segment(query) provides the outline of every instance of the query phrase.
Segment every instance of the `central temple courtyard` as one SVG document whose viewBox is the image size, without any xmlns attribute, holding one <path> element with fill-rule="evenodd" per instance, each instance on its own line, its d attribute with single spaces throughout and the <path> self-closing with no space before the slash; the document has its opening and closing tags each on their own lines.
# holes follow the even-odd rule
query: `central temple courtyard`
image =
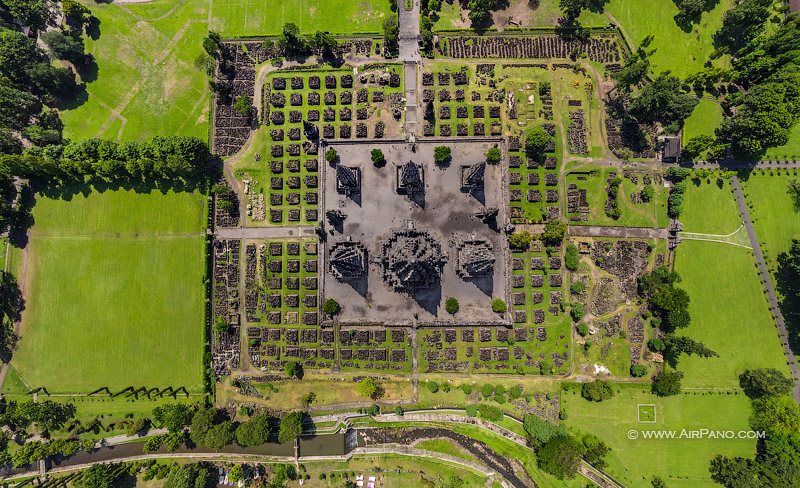
<svg viewBox="0 0 800 488">
<path fill-rule="evenodd" d="M 501 230 L 507 222 L 503 193 L 503 164 L 486 164 L 486 152 L 501 142 L 487 141 L 477 142 L 447 142 L 452 155 L 444 165 L 435 163 L 434 149 L 442 144 L 434 142 L 415 143 L 331 144 L 337 155 L 336 161 L 323 164 L 324 192 L 322 201 L 325 221 L 323 299 L 335 299 L 343 307 L 337 321 L 341 323 L 425 324 L 443 321 L 462 323 L 505 323 L 507 318 L 491 311 L 491 300 L 496 297 L 506 300 L 507 280 L 507 245 Z M 445 311 L 445 301 L 451 297 L 458 300 L 461 308 L 454 316 Z M 386 164 L 374 165 L 371 158 L 372 149 L 381 149 Z"/>
</svg>

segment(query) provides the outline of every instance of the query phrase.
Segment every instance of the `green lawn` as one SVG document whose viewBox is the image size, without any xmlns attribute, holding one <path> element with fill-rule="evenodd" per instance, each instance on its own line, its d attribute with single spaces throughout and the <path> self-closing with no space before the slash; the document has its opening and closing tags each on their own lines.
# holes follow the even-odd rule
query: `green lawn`
<svg viewBox="0 0 800 488">
<path fill-rule="evenodd" d="M 679 219 L 682 223 L 685 231 L 690 232 L 713 234 L 728 234 L 735 231 L 742 223 L 729 183 L 725 181 L 721 188 L 711 179 L 712 183 L 688 181 L 688 187 L 683 199 L 682 212 Z"/>
<path fill-rule="evenodd" d="M 75 107 L 61 112 L 65 127 L 64 136 L 73 139 L 96 137 L 119 140 L 142 140 L 156 135 L 179 134 L 206 138 L 208 130 L 209 90 L 205 74 L 195 68 L 194 61 L 203 51 L 201 43 L 207 31 L 208 1 L 155 0 L 151 3 L 118 5 L 110 3 L 98 3 L 82 0 L 99 20 L 99 36 L 95 41 L 87 37 L 85 49 L 93 55 L 98 67 L 96 79 L 86 79 L 88 99 Z"/>
<path fill-rule="evenodd" d="M 686 373 L 684 385 L 692 387 L 737 387 L 739 375 L 745 368 L 770 367 L 787 370 L 775 327 L 757 272 L 751 250 L 724 243 L 684 240 L 677 249 L 675 269 L 682 277 L 681 285 L 691 296 L 690 312 L 692 317 L 692 324 L 680 333 L 700 341 L 720 355 L 715 358 L 680 357 L 678 369 Z M 715 184 L 702 183 L 698 186 L 691 182 L 685 196 L 681 218 L 687 231 L 703 233 L 728 234 L 739 227 L 741 221 L 727 181 L 721 189 Z"/>
<path fill-rule="evenodd" d="M 71 201 L 40 198 L 33 212 L 35 223 L 30 232 L 26 302 L 20 340 L 12 362 L 21 379 L 30 387 L 46 387 L 50 393 L 87 393 L 104 385 L 115 391 L 129 386 L 164 387 L 185 387 L 193 392 L 201 391 L 202 375 L 204 292 L 204 246 L 203 227 L 204 197 L 198 193 L 138 194 L 126 191 L 108 191 L 75 196 Z"/>
<path fill-rule="evenodd" d="M 276 35 L 280 34 L 284 24 L 288 22 L 295 23 L 303 33 L 312 33 L 318 30 L 330 32 L 334 34 L 371 33 L 382 33 L 382 22 L 388 15 L 396 15 L 389 10 L 389 0 L 211 0 L 212 18 L 210 28 L 226 37 Z"/>
<path fill-rule="evenodd" d="M 662 477 L 670 488 L 684 488 L 719 487 L 711 481 L 708 471 L 709 461 L 716 454 L 753 458 L 756 444 L 755 439 L 680 439 L 679 434 L 682 429 L 749 430 L 747 420 L 750 413 L 749 400 L 743 395 L 703 395 L 685 394 L 664 398 L 657 397 L 644 390 L 633 388 L 624 388 L 611 399 L 598 403 L 587 401 L 576 392 L 562 394 L 562 400 L 568 415 L 565 425 L 596 435 L 611 447 L 611 453 L 607 458 L 609 465 L 605 470 L 628 488 L 650 488 L 650 478 L 655 475 Z M 656 423 L 638 423 L 637 416 L 639 404 L 655 404 Z M 645 439 L 641 431 L 676 430 L 677 439 Z M 638 431 L 639 439 L 630 440 L 627 433 L 632 430 Z"/>
<path fill-rule="evenodd" d="M 695 108 L 691 115 L 686 119 L 683 131 L 683 140 L 687 141 L 692 138 L 701 135 L 707 135 L 714 136 L 714 130 L 721 124 L 723 115 L 722 107 L 715 101 L 707 99 L 702 99 Z"/>
<path fill-rule="evenodd" d="M 785 145 L 767 150 L 764 157 L 766 159 L 782 159 L 795 160 L 800 159 L 800 124 L 795 124 L 790 133 L 788 142 Z"/>
<path fill-rule="evenodd" d="M 792 239 L 800 239 L 800 209 L 795 209 L 791 198 L 787 190 L 790 180 L 800 180 L 800 176 L 793 175 L 788 177 L 785 172 L 782 176 L 756 175 L 750 175 L 748 179 L 742 181 L 743 189 L 759 242 L 767 263 L 773 271 L 780 253 L 788 251 Z"/>
<path fill-rule="evenodd" d="M 612 0 L 605 4 L 605 11 L 616 19 L 633 43 L 637 45 L 648 35 L 655 36 L 647 51 L 655 50 L 650 59 L 653 72 L 657 73 L 669 70 L 679 77 L 684 78 L 688 75 L 701 70 L 714 49 L 712 41 L 714 33 L 721 27 L 723 13 L 733 4 L 732 0 L 720 0 L 711 12 L 704 13 L 699 24 L 693 25 L 691 32 L 684 32 L 672 18 L 679 12 L 674 2 L 661 0 Z"/>
</svg>

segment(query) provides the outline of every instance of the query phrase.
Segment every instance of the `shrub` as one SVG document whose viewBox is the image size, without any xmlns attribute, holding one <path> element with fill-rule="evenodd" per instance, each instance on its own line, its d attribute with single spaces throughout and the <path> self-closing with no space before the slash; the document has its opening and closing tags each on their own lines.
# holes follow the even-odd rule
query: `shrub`
<svg viewBox="0 0 800 488">
<path fill-rule="evenodd" d="M 285 365 L 284 370 L 286 375 L 291 378 L 302 379 L 304 373 L 302 364 L 298 362 L 294 361 L 288 361 Z"/>
<path fill-rule="evenodd" d="M 574 272 L 578 270 L 579 262 L 579 256 L 578 247 L 571 243 L 566 246 L 565 260 L 564 264 L 567 269 Z"/>
<path fill-rule="evenodd" d="M 491 305 L 492 311 L 499 314 L 504 314 L 507 310 L 507 306 L 505 302 L 500 298 L 493 298 Z"/>
<path fill-rule="evenodd" d="M 492 147 L 487 151 L 486 156 L 486 161 L 491 164 L 495 164 L 501 161 L 502 157 L 500 149 L 496 147 Z"/>
<path fill-rule="evenodd" d="M 585 305 L 582 303 L 573 303 L 570 313 L 574 321 L 578 322 L 584 317 L 585 311 Z"/>
<path fill-rule="evenodd" d="M 337 301 L 332 298 L 328 298 L 323 305 L 323 313 L 329 316 L 334 316 L 338 314 L 341 310 L 341 306 Z"/>
<path fill-rule="evenodd" d="M 522 387 L 518 385 L 515 385 L 510 388 L 509 387 L 508 394 L 509 398 L 513 400 L 521 397 L 523 392 Z"/>
<path fill-rule="evenodd" d="M 398 416 L 403 416 L 404 414 L 404 409 L 400 406 L 396 406 L 394 410 L 394 413 Z"/>
<path fill-rule="evenodd" d="M 494 393 L 495 389 L 493 385 L 489 384 L 484 384 L 481 390 L 481 394 L 484 398 L 488 398 L 492 396 Z"/>
<path fill-rule="evenodd" d="M 383 167 L 386 163 L 385 157 L 381 149 L 374 148 L 371 152 L 371 159 L 375 167 Z"/>
<path fill-rule="evenodd" d="M 439 390 L 439 386 L 437 382 L 435 381 L 426 381 L 426 386 L 431 393 L 437 393 Z"/>
<path fill-rule="evenodd" d="M 464 394 L 468 395 L 472 393 L 474 387 L 470 384 L 465 383 L 460 385 L 460 388 Z"/>
<path fill-rule="evenodd" d="M 571 285 L 570 290 L 573 294 L 580 294 L 584 291 L 586 286 L 584 282 L 580 281 L 577 281 Z"/>
<path fill-rule="evenodd" d="M 583 337 L 587 336 L 589 332 L 587 324 L 583 323 L 579 323 L 576 328 L 578 334 L 582 336 Z"/>
<path fill-rule="evenodd" d="M 465 410 L 468 416 L 473 417 L 477 416 L 478 409 L 477 405 L 473 404 L 470 404 L 466 405 Z"/>
<path fill-rule="evenodd" d="M 448 393 L 451 389 L 450 383 L 444 382 L 441 385 L 441 390 L 446 393 Z"/>
<path fill-rule="evenodd" d="M 641 193 L 641 197 L 642 201 L 647 203 L 648 202 L 652 201 L 655 191 L 653 186 L 651 185 L 646 185 L 643 189 Z"/>
<path fill-rule="evenodd" d="M 529 247 L 532 240 L 532 235 L 526 231 L 517 233 L 513 233 L 508 236 L 508 241 L 509 245 L 512 249 L 519 250 L 527 250 Z"/>
<path fill-rule="evenodd" d="M 498 407 L 493 406 L 486 404 L 478 404 L 478 412 L 481 418 L 491 421 L 499 421 L 503 419 L 504 415 L 503 411 Z"/>
<path fill-rule="evenodd" d="M 437 165 L 446 165 L 450 163 L 452 156 L 450 147 L 446 146 L 437 146 L 434 150 L 434 160 Z"/>
<path fill-rule="evenodd" d="M 379 384 L 371 377 L 368 377 L 363 379 L 358 383 L 357 388 L 358 393 L 363 397 L 373 399 L 377 399 L 380 395 L 381 389 Z"/>
<path fill-rule="evenodd" d="M 656 352 L 660 352 L 664 350 L 665 348 L 665 344 L 663 340 L 659 338 L 653 338 L 648 341 L 647 345 L 650 350 Z"/>
<path fill-rule="evenodd" d="M 631 365 L 630 372 L 631 376 L 636 377 L 642 377 L 646 375 L 648 370 L 646 366 L 642 364 Z"/>
<path fill-rule="evenodd" d="M 541 360 L 539 365 L 541 374 L 546 375 L 546 374 L 550 374 L 553 370 L 554 366 L 553 362 L 549 359 L 546 358 Z"/>
<path fill-rule="evenodd" d="M 445 305 L 445 309 L 449 314 L 453 315 L 457 313 L 460 309 L 460 305 L 457 299 L 453 297 L 450 297 L 446 299 Z"/>
<path fill-rule="evenodd" d="M 251 98 L 246 95 L 240 95 L 236 100 L 234 105 L 234 109 L 241 115 L 245 116 L 250 114 L 253 108 Z"/>
<path fill-rule="evenodd" d="M 334 148 L 329 148 L 325 153 L 325 158 L 328 163 L 332 164 L 336 162 L 338 158 L 338 154 Z"/>
<path fill-rule="evenodd" d="M 601 380 L 597 380 L 591 383 L 583 383 L 581 393 L 582 397 L 588 400 L 598 402 L 608 399 L 614 396 L 614 390 L 612 384 L 609 382 Z"/>
<path fill-rule="evenodd" d="M 493 396 L 493 400 L 498 403 L 500 404 L 504 404 L 506 402 L 506 398 L 505 395 L 500 394 L 496 394 Z"/>
</svg>

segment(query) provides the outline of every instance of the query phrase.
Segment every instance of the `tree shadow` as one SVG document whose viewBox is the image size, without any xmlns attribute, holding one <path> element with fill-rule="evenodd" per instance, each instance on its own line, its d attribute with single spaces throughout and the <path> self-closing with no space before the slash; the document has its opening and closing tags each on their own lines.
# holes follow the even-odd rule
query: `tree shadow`
<svg viewBox="0 0 800 488">
<path fill-rule="evenodd" d="M 800 353 L 800 240 L 794 238 L 789 252 L 781 253 L 778 257 L 778 264 L 775 274 L 776 288 L 781 297 L 779 304 L 780 309 L 786 323 L 789 339 L 790 348 L 796 353 Z"/>
</svg>

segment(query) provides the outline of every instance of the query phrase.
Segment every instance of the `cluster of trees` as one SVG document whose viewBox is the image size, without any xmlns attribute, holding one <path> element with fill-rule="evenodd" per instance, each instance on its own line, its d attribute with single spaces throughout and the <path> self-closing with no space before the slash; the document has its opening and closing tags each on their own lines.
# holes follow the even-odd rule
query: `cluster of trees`
<svg viewBox="0 0 800 488">
<path fill-rule="evenodd" d="M 60 429 L 65 423 L 74 418 L 76 410 L 73 404 L 56 402 L 49 400 L 43 400 L 38 402 L 28 401 L 19 403 L 13 400 L 7 402 L 3 397 L 0 401 L 0 423 L 18 429 L 25 429 L 34 426 L 44 433 Z"/>
<path fill-rule="evenodd" d="M 781 308 L 784 316 L 787 320 L 789 328 L 792 332 L 793 337 L 799 337 L 798 330 L 800 327 L 800 239 L 792 239 L 789 250 L 778 255 L 778 267 L 775 275 L 776 279 L 777 288 L 781 296 Z M 797 348 L 796 340 L 792 342 L 792 347 Z M 800 208 L 800 204 L 796 203 L 796 208 Z"/>
<path fill-rule="evenodd" d="M 581 393 L 582 397 L 590 401 L 598 402 L 612 398 L 616 394 L 612 383 L 604 380 L 595 380 L 594 382 L 584 383 L 581 388 Z"/>
<path fill-rule="evenodd" d="M 691 31 L 692 24 L 699 23 L 703 13 L 712 10 L 720 0 L 672 0 L 680 10 L 675 16 L 675 20 L 678 26 L 687 31 Z"/>
<path fill-rule="evenodd" d="M 334 37 L 328 32 L 318 31 L 310 35 L 306 36 L 301 35 L 299 27 L 293 23 L 285 23 L 282 29 L 282 34 L 279 40 L 279 45 L 286 55 L 302 55 L 315 54 L 327 58 L 335 57 L 337 55 L 336 50 L 338 43 Z"/>
<path fill-rule="evenodd" d="M 240 446 L 244 447 L 260 445 L 275 440 L 281 443 L 293 441 L 301 435 L 306 416 L 301 412 L 292 412 L 285 415 L 279 420 L 267 414 L 254 415 L 244 422 L 235 422 L 230 419 L 225 411 L 212 408 L 204 408 L 194 412 L 189 425 L 191 440 L 196 444 L 208 447 L 212 449 L 221 449 L 235 442 Z"/>
<path fill-rule="evenodd" d="M 796 486 L 800 476 L 800 406 L 788 395 L 792 387 L 792 380 L 776 369 L 758 369 L 746 371 L 739 376 L 740 384 L 752 401 L 752 414 L 750 418 L 750 426 L 755 431 L 764 433 L 764 438 L 759 441 L 757 452 L 754 459 L 717 455 L 710 462 L 711 479 L 727 488 L 746 487 Z"/>
<path fill-rule="evenodd" d="M 44 145 L 61 143 L 62 137 L 62 125 L 57 111 L 51 108 L 66 100 L 74 98 L 82 88 L 76 80 L 75 69 L 82 72 L 93 62 L 90 55 L 85 54 L 82 35 L 84 26 L 93 20 L 88 9 L 74 0 L 62 1 L 66 24 L 43 34 L 39 37 L 48 49 L 38 47 L 36 39 L 28 36 L 18 30 L 21 25 L 37 31 L 56 25 L 57 3 L 51 0 L 3 0 L 0 12 L 0 154 L 21 154 L 24 144 Z M 66 62 L 60 64 L 54 62 L 59 60 Z M 71 67 L 61 66 L 68 63 Z"/>
<path fill-rule="evenodd" d="M 0 175 L 12 175 L 41 181 L 51 184 L 69 183 L 94 178 L 105 181 L 127 181 L 182 180 L 187 183 L 199 184 L 214 166 L 214 161 L 206 144 L 198 138 L 182 136 L 156 137 L 144 142 L 133 141 L 120 144 L 110 140 L 92 139 L 72 143 L 29 148 L 24 154 L 0 156 Z"/>
<path fill-rule="evenodd" d="M 523 426 L 528 440 L 536 452 L 537 463 L 539 468 L 561 480 L 574 478 L 583 459 L 600 469 L 606 466 L 605 456 L 610 452 L 608 446 L 594 436 L 588 434 L 578 439 L 564 428 L 553 424 L 535 415 L 528 414 L 523 417 Z"/>
</svg>

